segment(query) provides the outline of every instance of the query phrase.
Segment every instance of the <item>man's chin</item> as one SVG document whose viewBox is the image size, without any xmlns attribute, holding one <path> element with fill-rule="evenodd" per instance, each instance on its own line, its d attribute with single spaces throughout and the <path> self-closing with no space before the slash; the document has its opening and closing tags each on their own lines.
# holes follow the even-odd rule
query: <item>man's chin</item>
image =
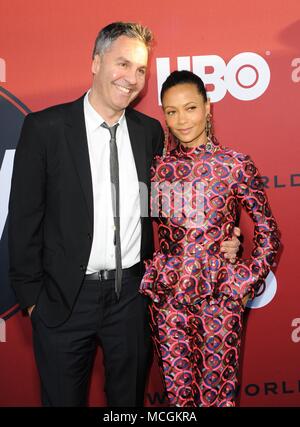
<svg viewBox="0 0 300 427">
<path fill-rule="evenodd" d="M 130 99 L 126 101 L 120 102 L 117 104 L 116 105 L 117 108 L 121 111 L 123 111 L 125 109 L 132 103 L 133 99 Z"/>
</svg>

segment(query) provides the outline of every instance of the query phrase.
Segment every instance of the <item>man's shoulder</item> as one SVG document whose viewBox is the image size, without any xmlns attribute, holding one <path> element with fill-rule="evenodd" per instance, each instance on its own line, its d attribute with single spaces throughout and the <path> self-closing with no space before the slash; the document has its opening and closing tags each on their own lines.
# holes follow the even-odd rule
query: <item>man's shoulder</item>
<svg viewBox="0 0 300 427">
<path fill-rule="evenodd" d="M 33 112 L 28 115 L 28 119 L 34 120 L 35 121 L 41 123 L 47 122 L 49 124 L 52 122 L 56 122 L 64 119 L 66 115 L 71 114 L 73 110 L 77 110 L 81 108 L 83 112 L 83 96 L 76 100 L 59 104 L 48 107 L 39 111 Z"/>
</svg>

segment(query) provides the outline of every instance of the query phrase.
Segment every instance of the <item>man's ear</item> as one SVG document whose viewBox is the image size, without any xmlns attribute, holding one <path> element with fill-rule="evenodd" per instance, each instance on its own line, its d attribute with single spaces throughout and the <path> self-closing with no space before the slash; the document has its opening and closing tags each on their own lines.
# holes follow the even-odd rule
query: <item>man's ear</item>
<svg viewBox="0 0 300 427">
<path fill-rule="evenodd" d="M 92 74 L 97 74 L 99 71 L 101 63 L 101 59 L 99 54 L 95 54 L 93 59 L 91 68 Z"/>
</svg>

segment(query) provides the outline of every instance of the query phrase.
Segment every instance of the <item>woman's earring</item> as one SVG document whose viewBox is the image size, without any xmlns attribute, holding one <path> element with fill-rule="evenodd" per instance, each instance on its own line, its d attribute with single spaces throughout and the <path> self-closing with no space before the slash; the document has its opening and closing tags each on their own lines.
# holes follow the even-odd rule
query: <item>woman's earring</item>
<svg viewBox="0 0 300 427">
<path fill-rule="evenodd" d="M 206 117 L 206 124 L 205 129 L 208 140 L 212 140 L 213 135 L 212 124 L 212 116 L 209 112 Z"/>
<path fill-rule="evenodd" d="M 164 140 L 163 157 L 164 157 L 169 153 L 171 146 L 171 141 L 170 132 L 168 127 L 166 127 L 164 131 L 164 136 L 165 136 Z"/>
</svg>

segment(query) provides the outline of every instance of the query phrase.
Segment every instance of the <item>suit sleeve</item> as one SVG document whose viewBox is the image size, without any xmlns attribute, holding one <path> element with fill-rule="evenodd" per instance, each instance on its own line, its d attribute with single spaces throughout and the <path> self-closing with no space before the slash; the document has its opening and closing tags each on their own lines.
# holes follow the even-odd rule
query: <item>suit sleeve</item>
<svg viewBox="0 0 300 427">
<path fill-rule="evenodd" d="M 236 296 L 242 298 L 247 295 L 251 298 L 255 297 L 255 292 L 260 286 L 262 282 L 267 276 L 274 261 L 275 257 L 280 245 L 280 236 L 278 227 L 275 219 L 272 213 L 259 173 L 253 162 L 249 156 L 241 156 L 238 163 L 232 170 L 234 181 L 232 188 L 235 198 L 239 203 L 247 212 L 251 218 L 254 224 L 254 228 L 253 247 L 250 258 L 241 260 L 234 265 L 227 263 L 228 276 L 233 278 L 229 287 L 232 297 Z"/>
<path fill-rule="evenodd" d="M 34 304 L 43 285 L 43 268 L 42 264 L 43 238 L 43 221 L 45 210 L 46 163 L 45 142 L 42 136 L 41 127 L 37 122 L 34 116 L 30 114 L 25 119 L 15 155 L 9 205 L 9 221 L 8 225 L 9 241 L 9 272 L 11 284 L 15 291 L 21 308 L 25 308 Z"/>
</svg>

